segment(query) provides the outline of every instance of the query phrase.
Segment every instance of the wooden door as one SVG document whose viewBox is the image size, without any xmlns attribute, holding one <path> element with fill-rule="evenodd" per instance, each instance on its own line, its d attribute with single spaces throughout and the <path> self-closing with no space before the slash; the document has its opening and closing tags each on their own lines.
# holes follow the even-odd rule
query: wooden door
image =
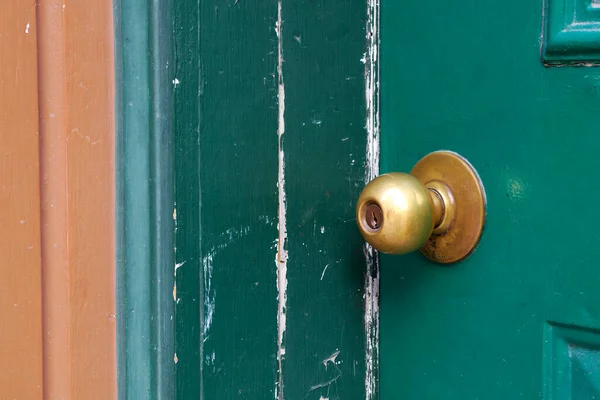
<svg viewBox="0 0 600 400">
<path fill-rule="evenodd" d="M 407 171 L 423 156 L 434 150 L 451 149 L 466 157 L 479 173 L 488 196 L 487 221 L 480 245 L 468 259 L 453 266 L 434 265 L 418 254 L 381 257 L 381 398 L 386 399 L 592 399 L 600 397 L 600 312 L 599 235 L 593 224 L 599 215 L 596 199 L 600 193 L 597 177 L 600 121 L 600 82 L 598 32 L 599 11 L 596 2 L 568 0 L 483 2 L 407 1 L 382 3 L 382 171 Z"/>
</svg>

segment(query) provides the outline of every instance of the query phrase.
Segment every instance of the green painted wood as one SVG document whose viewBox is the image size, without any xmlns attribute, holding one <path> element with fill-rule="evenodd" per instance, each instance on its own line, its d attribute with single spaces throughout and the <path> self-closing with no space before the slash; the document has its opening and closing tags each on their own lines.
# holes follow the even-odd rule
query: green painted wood
<svg viewBox="0 0 600 400">
<path fill-rule="evenodd" d="M 283 393 L 285 399 L 365 399 L 365 260 L 361 236 L 355 228 L 354 212 L 356 199 L 365 181 L 367 137 L 366 124 L 365 54 L 367 50 L 366 27 L 366 4 L 362 2 L 310 1 L 309 0 L 282 2 L 283 81 L 285 86 L 285 133 L 283 137 L 283 152 L 285 156 L 285 188 L 287 203 L 287 247 L 289 256 L 287 266 L 287 323 L 285 337 L 285 362 L 283 368 Z"/>
<path fill-rule="evenodd" d="M 119 399 L 174 399 L 174 333 L 173 270 L 174 266 L 173 187 L 173 166 L 172 35 L 171 1 L 155 0 L 147 4 L 126 0 L 115 1 L 116 62 L 117 166 L 117 290 L 118 312 L 117 316 Z"/>
<path fill-rule="evenodd" d="M 231 3 L 220 1 L 215 3 L 201 2 L 200 7 L 201 89 L 200 110 L 201 258 L 201 270 L 203 298 L 202 319 L 202 374 L 203 396 L 207 399 L 243 399 L 274 398 L 277 378 L 277 315 L 276 252 L 278 199 L 277 182 L 278 167 L 277 138 L 278 109 L 276 68 L 277 62 L 277 39 L 274 27 L 277 15 L 275 1 Z"/>
<path fill-rule="evenodd" d="M 275 2 L 241 3 L 181 1 L 176 4 L 176 78 L 179 82 L 175 90 L 177 155 L 177 262 L 181 265 L 177 270 L 177 397 L 181 399 L 255 399 L 274 398 L 277 378 L 277 316 L 276 253 L 278 198 L 277 182 L 278 166 L 277 143 L 277 39 L 274 27 L 277 9 Z"/>
<path fill-rule="evenodd" d="M 418 254 L 381 257 L 381 397 L 385 399 L 589 399 L 599 395 L 597 383 L 600 341 L 600 275 L 597 268 L 599 234 L 592 227 L 598 213 L 594 200 L 600 193 L 597 174 L 600 116 L 600 70 L 593 68 L 546 68 L 540 60 L 540 42 L 543 20 L 541 3 L 512 0 L 494 3 L 469 1 L 458 6 L 444 1 L 424 2 L 411 0 L 382 4 L 382 171 L 408 171 L 423 155 L 438 149 L 452 149 L 468 158 L 481 175 L 488 196 L 488 220 L 481 243 L 473 255 L 462 263 L 447 267 L 430 264 Z"/>
<path fill-rule="evenodd" d="M 176 324 L 175 350 L 176 370 L 176 399 L 199 399 L 201 391 L 201 313 L 203 301 L 200 278 L 201 270 L 200 229 L 200 73 L 199 9 L 197 2 L 175 2 L 174 16 L 175 66 L 174 79 L 185 84 L 174 84 L 175 115 L 175 209 L 173 217 L 175 221 L 175 248 L 176 256 L 175 277 L 176 289 L 174 293 L 176 308 L 175 318 Z"/>
<path fill-rule="evenodd" d="M 375 23 L 366 13 L 375 10 L 375 5 L 324 2 L 230 1 L 175 1 L 174 21 L 175 49 L 174 99 L 175 103 L 175 249 L 176 393 L 178 399 L 377 399 L 377 264 L 371 255 L 367 266 L 362 241 L 354 225 L 354 203 L 366 178 L 376 170 L 376 124 L 372 114 L 368 119 L 367 99 L 373 103 L 373 90 L 367 95 L 365 75 L 372 84 L 376 63 L 367 48 L 377 35 L 366 35 Z"/>
</svg>

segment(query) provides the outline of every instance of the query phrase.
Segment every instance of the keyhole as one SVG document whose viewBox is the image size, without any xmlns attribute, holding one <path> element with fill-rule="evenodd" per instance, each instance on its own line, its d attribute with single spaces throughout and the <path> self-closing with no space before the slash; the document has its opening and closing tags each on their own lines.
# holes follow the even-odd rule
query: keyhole
<svg viewBox="0 0 600 400">
<path fill-rule="evenodd" d="M 383 221 L 383 213 L 380 207 L 376 203 L 371 203 L 366 207 L 365 214 L 365 221 L 367 225 L 371 230 L 376 231 L 380 229 L 382 225 Z"/>
</svg>

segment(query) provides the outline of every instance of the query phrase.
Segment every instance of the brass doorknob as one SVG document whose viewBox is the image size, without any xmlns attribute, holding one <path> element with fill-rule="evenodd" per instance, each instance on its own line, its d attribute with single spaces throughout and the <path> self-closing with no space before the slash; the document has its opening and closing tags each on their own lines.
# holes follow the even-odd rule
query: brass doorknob
<svg viewBox="0 0 600 400">
<path fill-rule="evenodd" d="M 467 160 L 455 153 L 447 151 L 440 151 L 428 154 L 414 166 L 410 174 L 402 173 L 390 173 L 382 175 L 369 182 L 360 194 L 356 210 L 359 229 L 366 241 L 379 251 L 392 254 L 403 254 L 420 249 L 425 256 L 439 263 L 451 263 L 464 259 L 475 249 L 481 236 L 485 219 L 486 209 L 485 191 L 477 173 Z"/>
</svg>

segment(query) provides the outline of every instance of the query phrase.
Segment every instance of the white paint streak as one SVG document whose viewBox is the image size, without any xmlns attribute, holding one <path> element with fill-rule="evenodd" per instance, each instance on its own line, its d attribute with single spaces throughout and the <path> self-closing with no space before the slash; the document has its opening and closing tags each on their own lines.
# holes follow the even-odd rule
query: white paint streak
<svg viewBox="0 0 600 400">
<path fill-rule="evenodd" d="M 29 33 L 30 23 L 28 23 L 26 24 L 25 33 L 27 34 Z"/>
<path fill-rule="evenodd" d="M 203 318 L 203 342 L 205 341 L 210 331 L 213 319 L 215 308 L 215 294 L 212 285 L 213 263 L 214 252 L 211 252 L 203 258 L 203 268 L 204 296 L 203 309 L 204 313 Z"/>
<path fill-rule="evenodd" d="M 285 87 L 283 77 L 283 73 L 282 20 L 282 0 L 278 0 L 277 9 L 277 19 L 275 29 L 278 41 L 278 60 L 277 64 L 278 86 L 278 129 L 277 129 L 278 141 L 278 232 L 276 262 L 277 270 L 278 308 L 277 322 L 278 330 L 278 351 L 277 355 L 278 365 L 278 377 L 275 389 L 275 399 L 283 400 L 283 358 L 285 354 L 285 348 L 284 337 L 286 329 L 287 274 L 287 264 L 288 254 L 286 248 L 287 235 L 286 214 L 285 171 L 285 160 L 282 139 L 285 132 L 285 121 L 284 117 L 285 109 Z"/>
<path fill-rule="evenodd" d="M 328 264 L 326 264 L 322 272 L 322 274 L 320 280 L 322 281 L 324 277 L 326 271 L 330 264 L 329 262 Z"/>
<path fill-rule="evenodd" d="M 184 261 L 180 263 L 176 263 L 175 266 L 174 272 L 175 270 L 175 277 L 177 273 L 177 270 L 183 266 L 188 261 Z"/>
<path fill-rule="evenodd" d="M 378 49 L 380 41 L 379 34 L 379 25 L 380 7 L 379 0 L 368 0 L 366 29 L 367 51 L 361 60 L 365 65 L 366 124 L 367 138 L 365 174 L 365 183 L 369 182 L 379 174 L 379 157 L 380 153 L 379 132 L 379 70 Z M 369 244 L 365 243 L 364 252 L 366 262 L 365 285 L 365 314 L 364 318 L 366 342 L 365 357 L 366 366 L 365 385 L 366 400 L 374 400 L 378 398 L 379 343 L 379 271 L 378 254 Z"/>
<path fill-rule="evenodd" d="M 326 370 L 327 368 L 329 363 L 336 364 L 336 359 L 340 353 L 339 349 L 338 351 L 337 349 L 332 355 L 322 361 L 322 362 L 325 367 Z"/>
<path fill-rule="evenodd" d="M 203 281 L 203 288 L 204 292 L 203 299 L 203 343 L 207 340 L 212 324 L 215 313 L 215 301 L 216 295 L 215 290 L 212 286 L 213 265 L 214 257 L 221 251 L 250 233 L 250 226 L 242 226 L 238 228 L 229 228 L 219 236 L 219 243 L 210 250 L 202 259 Z M 185 261 L 179 264 L 179 268 L 184 265 Z"/>
</svg>

